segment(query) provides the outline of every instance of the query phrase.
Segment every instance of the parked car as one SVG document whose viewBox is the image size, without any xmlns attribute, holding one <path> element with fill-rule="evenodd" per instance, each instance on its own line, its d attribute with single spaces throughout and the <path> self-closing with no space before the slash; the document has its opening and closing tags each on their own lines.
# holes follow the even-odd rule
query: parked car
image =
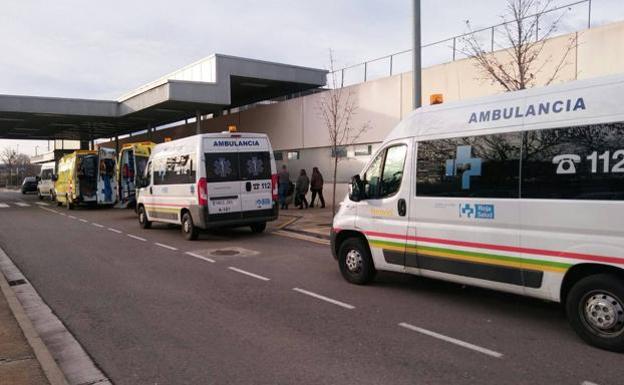
<svg viewBox="0 0 624 385">
<path fill-rule="evenodd" d="M 50 163 L 43 164 L 41 170 L 38 183 L 37 190 L 38 195 L 39 199 L 44 199 L 42 198 L 47 197 L 53 201 L 55 198 L 54 180 L 55 172 L 55 162 L 48 162 Z"/>
<path fill-rule="evenodd" d="M 25 194 L 33 192 L 37 192 L 37 190 L 38 178 L 34 176 L 28 176 L 30 177 L 25 177 L 21 186 L 21 190 L 22 194 Z"/>
</svg>

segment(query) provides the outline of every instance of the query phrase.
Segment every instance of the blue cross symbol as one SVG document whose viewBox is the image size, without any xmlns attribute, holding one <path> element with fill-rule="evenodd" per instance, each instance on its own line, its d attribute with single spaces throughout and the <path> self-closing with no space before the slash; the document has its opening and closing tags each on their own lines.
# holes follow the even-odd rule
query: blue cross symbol
<svg viewBox="0 0 624 385">
<path fill-rule="evenodd" d="M 456 159 L 448 159 L 446 162 L 446 176 L 455 176 L 461 173 L 462 177 L 462 189 L 466 190 L 470 188 L 470 176 L 481 176 L 481 170 L 482 160 L 479 158 L 472 158 L 471 145 L 465 145 L 463 146 L 457 146 Z"/>
<path fill-rule="evenodd" d="M 475 209 L 473 208 L 471 204 L 463 204 L 465 205 L 460 205 L 460 217 L 461 217 L 465 216 L 469 218 L 473 217 L 475 213 Z"/>
</svg>

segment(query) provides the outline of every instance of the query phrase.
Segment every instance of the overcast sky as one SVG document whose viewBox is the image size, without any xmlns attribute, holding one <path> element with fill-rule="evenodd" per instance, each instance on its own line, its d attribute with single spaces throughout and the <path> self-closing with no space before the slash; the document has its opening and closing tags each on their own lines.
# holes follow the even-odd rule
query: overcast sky
<svg viewBox="0 0 624 385">
<path fill-rule="evenodd" d="M 338 67 L 349 65 L 410 48 L 411 32 L 411 0 L 317 0 L 313 1 L 269 0 L 256 1 L 248 0 L 118 0 L 96 1 L 72 0 L 21 0 L 3 2 L 0 17 L 0 94 L 38 95 L 103 99 L 115 99 L 123 93 L 212 53 L 221 53 L 320 68 L 327 68 L 328 49 L 334 49 Z M 499 22 L 507 0 L 422 0 L 422 24 L 423 44 L 467 32 L 465 21 L 470 19 L 474 27 L 483 27 Z M 593 0 L 593 24 L 598 25 L 624 19 L 624 0 Z M 586 6 L 577 6 L 566 16 L 564 28 L 579 30 L 586 20 Z M 424 50 L 424 63 L 439 61 L 447 53 L 443 50 Z M 34 144 L 44 148 L 46 143 L 20 141 L 20 151 L 34 155 Z M 0 140 L 0 150 L 7 145 L 16 146 L 17 141 Z M 567 4 L 574 0 L 558 0 L 556 4 Z"/>
</svg>

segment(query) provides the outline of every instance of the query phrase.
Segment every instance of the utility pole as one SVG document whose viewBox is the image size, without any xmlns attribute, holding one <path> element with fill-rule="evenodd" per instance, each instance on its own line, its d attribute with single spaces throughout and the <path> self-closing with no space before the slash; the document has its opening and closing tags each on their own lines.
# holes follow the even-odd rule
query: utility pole
<svg viewBox="0 0 624 385">
<path fill-rule="evenodd" d="M 413 108 L 414 110 L 422 106 L 422 75 L 421 52 L 421 19 L 420 14 L 421 4 L 421 0 L 413 0 L 413 78 Z"/>
</svg>

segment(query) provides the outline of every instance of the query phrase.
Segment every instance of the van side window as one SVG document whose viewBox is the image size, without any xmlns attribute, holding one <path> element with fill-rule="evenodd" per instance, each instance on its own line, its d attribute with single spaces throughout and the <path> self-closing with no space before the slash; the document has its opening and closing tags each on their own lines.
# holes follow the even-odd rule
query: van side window
<svg viewBox="0 0 624 385">
<path fill-rule="evenodd" d="M 385 150 L 377 155 L 364 174 L 362 180 L 364 184 L 364 193 L 366 198 L 371 199 L 375 199 L 379 194 L 379 187 L 381 179 L 381 175 L 382 165 L 385 154 Z"/>
<path fill-rule="evenodd" d="M 154 185 L 183 184 L 194 183 L 196 175 L 196 165 L 195 156 L 192 154 L 185 154 L 183 155 L 178 155 L 162 158 L 154 159 L 152 166 L 154 170 Z"/>
<path fill-rule="evenodd" d="M 520 182 L 519 184 L 520 157 L 522 141 L 522 133 L 509 133 L 492 135 L 424 141 L 418 143 L 417 182 L 416 195 L 421 196 L 452 197 L 513 198 L 519 198 Z"/>
<path fill-rule="evenodd" d="M 532 131 L 526 132 L 523 150 L 522 181 L 522 198 L 604 200 L 624 200 L 624 123 L 614 123 Z"/>
<path fill-rule="evenodd" d="M 380 198 L 388 197 L 395 194 L 399 189 L 401 185 L 405 160 L 407 149 L 407 145 L 401 145 L 388 148 L 387 150 L 384 164 L 380 189 Z"/>
</svg>

